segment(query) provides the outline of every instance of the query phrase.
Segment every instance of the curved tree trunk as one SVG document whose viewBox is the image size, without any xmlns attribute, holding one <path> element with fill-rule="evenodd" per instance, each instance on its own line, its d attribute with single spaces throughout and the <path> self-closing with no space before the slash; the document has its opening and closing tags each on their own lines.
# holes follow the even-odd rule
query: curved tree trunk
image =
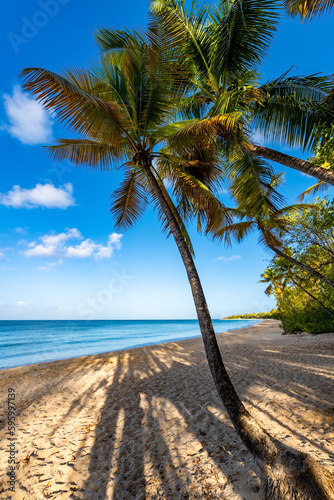
<svg viewBox="0 0 334 500">
<path fill-rule="evenodd" d="M 248 147 L 251 153 L 255 156 L 260 156 L 266 159 L 270 160 L 290 168 L 294 169 L 311 176 L 316 178 L 321 181 L 325 182 L 334 186 L 334 172 L 330 170 L 323 168 L 304 160 L 282 153 L 272 149 L 258 145 L 250 144 Z"/>
<path fill-rule="evenodd" d="M 269 243 L 267 239 L 266 240 L 267 246 L 276 254 L 304 270 L 306 272 L 316 277 L 326 284 L 332 288 L 334 288 L 334 282 L 333 282 L 329 279 L 311 267 L 286 254 L 277 248 L 273 246 Z"/>
<path fill-rule="evenodd" d="M 161 207 L 165 215 L 184 264 L 192 292 L 209 367 L 218 393 L 238 434 L 247 448 L 254 457 L 265 477 L 264 487 L 266 500 L 334 500 L 334 489 L 329 474 L 310 457 L 283 445 L 270 436 L 254 419 L 244 406 L 236 392 L 223 363 L 204 294 L 194 262 L 177 222 L 167 202 L 151 169 L 150 158 L 143 154 L 137 154 L 135 159 L 142 167 L 159 201 Z"/>
<path fill-rule="evenodd" d="M 320 305 L 323 309 L 327 311 L 327 312 L 330 316 L 334 317 L 334 313 L 329 309 L 317 298 L 307 290 L 301 285 L 293 279 L 291 279 L 294 284 L 302 290 L 310 297 Z"/>
</svg>

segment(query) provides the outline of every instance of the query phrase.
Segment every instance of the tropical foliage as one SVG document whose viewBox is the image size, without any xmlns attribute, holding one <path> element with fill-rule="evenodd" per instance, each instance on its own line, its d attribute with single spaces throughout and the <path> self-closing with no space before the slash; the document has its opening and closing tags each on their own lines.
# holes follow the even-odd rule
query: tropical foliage
<svg viewBox="0 0 334 500">
<path fill-rule="evenodd" d="M 321 15 L 327 12 L 331 12 L 333 10 L 334 4 L 333 0 L 285 0 L 287 12 L 293 16 L 300 15 L 302 20 L 309 20 Z"/>
<path fill-rule="evenodd" d="M 181 105 L 183 116 L 189 120 L 197 120 L 197 127 L 189 129 L 189 135 L 198 134 L 203 122 L 205 136 L 210 132 L 217 132 L 226 157 L 231 159 L 232 165 L 235 158 L 242 158 L 242 165 L 248 163 L 254 173 L 253 182 L 261 183 L 268 170 L 263 158 L 269 159 L 312 175 L 322 181 L 334 184 L 334 173 L 327 169 L 256 144 L 253 133 L 262 134 L 265 140 L 308 150 L 315 145 L 314 131 L 321 125 L 326 126 L 333 120 L 333 78 L 313 74 L 307 77 L 289 76 L 288 72 L 264 84 L 260 83 L 260 76 L 257 70 L 263 56 L 268 50 L 279 19 L 279 2 L 252 0 L 223 1 L 211 8 L 193 2 L 188 12 L 185 0 L 156 0 L 151 2 L 151 9 L 158 15 L 159 22 L 174 44 L 176 57 L 184 61 L 188 68 L 188 93 Z M 234 170 L 232 166 L 229 173 L 240 179 L 240 170 Z"/>
<path fill-rule="evenodd" d="M 224 318 L 222 318 L 227 320 L 232 319 L 230 320 L 237 319 L 280 319 L 280 315 L 278 311 L 277 310 L 273 310 L 269 312 L 252 313 L 248 313 L 239 315 L 232 315 Z"/>
<path fill-rule="evenodd" d="M 328 170 L 334 171 L 334 125 L 330 124 L 329 126 L 320 126 L 316 128 L 315 133 L 316 144 L 313 152 L 313 156 L 308 160 L 312 163 Z M 326 191 L 330 188 L 330 184 L 323 181 L 320 181 L 306 190 L 299 196 L 299 200 L 303 201 L 308 195 Z"/>
<path fill-rule="evenodd" d="M 262 281 L 268 283 L 266 294 L 275 296 L 280 314 L 283 329 L 288 332 L 305 331 L 311 333 L 318 333 L 334 331 L 334 293 L 333 288 L 318 278 L 313 276 L 298 265 L 294 265 L 288 260 L 276 255 L 262 276 Z M 300 262 L 311 266 L 331 281 L 334 281 L 334 202 L 327 199 L 318 200 L 314 204 L 316 210 L 307 210 L 288 216 L 289 230 L 283 235 L 283 241 L 287 252 Z"/>
</svg>

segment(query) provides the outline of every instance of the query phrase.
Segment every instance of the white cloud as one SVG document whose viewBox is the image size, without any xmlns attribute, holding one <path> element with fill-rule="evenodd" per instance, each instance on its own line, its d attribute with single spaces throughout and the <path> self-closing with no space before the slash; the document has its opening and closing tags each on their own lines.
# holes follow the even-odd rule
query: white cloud
<svg viewBox="0 0 334 500">
<path fill-rule="evenodd" d="M 46 235 L 39 238 L 39 241 L 34 241 L 28 244 L 28 249 L 21 253 L 27 257 L 36 257 L 53 258 L 58 257 L 59 259 L 66 258 L 84 258 L 93 257 L 96 259 L 110 258 L 113 254 L 115 248 L 117 249 L 121 248 L 121 234 L 114 233 L 110 234 L 106 245 L 99 244 L 90 239 L 83 239 L 83 237 L 78 229 L 72 228 L 63 233 Z M 50 271 L 54 265 L 61 263 L 61 259 L 60 261 L 39 267 L 40 270 Z M 68 240 L 83 240 L 78 245 L 67 245 Z"/>
<path fill-rule="evenodd" d="M 51 257 L 62 256 L 66 250 L 65 244 L 67 240 L 76 239 L 81 239 L 83 238 L 80 232 L 76 228 L 72 228 L 63 233 L 47 235 L 40 237 L 41 243 L 34 241 L 28 244 L 29 249 L 23 252 L 23 256 L 24 255 L 28 257 L 33 257 L 37 256 L 42 257 Z M 22 245 L 22 240 L 18 243 Z"/>
<path fill-rule="evenodd" d="M 216 259 L 218 261 L 223 261 L 227 262 L 239 259 L 241 259 L 241 256 L 239 255 L 234 255 L 230 257 L 227 257 L 221 256 Z"/>
<path fill-rule="evenodd" d="M 56 255 L 57 247 L 52 245 L 44 245 L 41 244 L 34 246 L 30 249 L 24 252 L 23 252 L 25 256 L 30 257 L 38 256 L 43 257 L 53 257 Z"/>
<path fill-rule="evenodd" d="M 3 94 L 4 104 L 9 123 L 3 127 L 11 136 L 16 138 L 24 144 L 34 145 L 44 143 L 50 141 L 52 137 L 52 121 L 40 103 L 29 97 L 21 90 L 20 86 L 16 85 L 13 90 L 13 95 Z"/>
<path fill-rule="evenodd" d="M 17 304 L 17 306 L 22 307 L 27 307 L 27 303 L 23 301 L 18 301 Z"/>
<path fill-rule="evenodd" d="M 72 195 L 73 191 L 73 187 L 71 183 L 67 183 L 57 189 L 53 184 L 36 184 L 35 188 L 29 189 L 22 188 L 18 185 L 15 185 L 7 194 L 0 194 L 0 204 L 10 207 L 19 208 L 36 208 L 40 207 L 65 209 L 76 204 Z"/>
<path fill-rule="evenodd" d="M 5 254 L 3 254 L 5 253 L 0 251 L 0 258 L 4 257 Z"/>
<path fill-rule="evenodd" d="M 80 244 L 75 246 L 70 246 L 66 248 L 66 256 L 69 257 L 74 257 L 83 258 L 90 257 L 93 253 L 98 245 L 95 244 L 92 240 L 88 239 L 87 239 Z"/>
<path fill-rule="evenodd" d="M 40 238 L 46 245 L 54 246 L 57 246 L 68 240 L 73 239 L 81 239 L 83 238 L 80 232 L 77 228 L 73 228 L 66 231 L 68 232 L 64 233 L 46 235 Z M 34 244 L 30 244 L 31 247 Z"/>
<path fill-rule="evenodd" d="M 109 234 L 108 245 L 115 245 L 116 248 L 119 249 L 121 248 L 121 239 L 123 235 L 121 234 L 116 233 L 112 233 L 110 236 Z"/>
</svg>

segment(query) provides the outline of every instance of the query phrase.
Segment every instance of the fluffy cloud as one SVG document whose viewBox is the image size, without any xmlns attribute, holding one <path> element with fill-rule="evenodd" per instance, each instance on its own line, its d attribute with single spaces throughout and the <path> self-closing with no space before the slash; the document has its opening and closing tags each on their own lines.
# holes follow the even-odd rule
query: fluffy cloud
<svg viewBox="0 0 334 500">
<path fill-rule="evenodd" d="M 5 194 L 0 194 L 0 204 L 10 207 L 19 208 L 35 208 L 39 207 L 50 208 L 56 208 L 65 209 L 76 204 L 72 194 L 73 192 L 73 187 L 71 183 L 67 183 L 57 189 L 53 184 L 37 184 L 34 188 L 30 189 L 21 188 L 20 186 L 16 185 L 9 191 Z"/>
<path fill-rule="evenodd" d="M 234 255 L 230 257 L 227 257 L 221 256 L 217 258 L 217 261 L 223 261 L 227 262 L 239 259 L 242 257 L 239 255 Z"/>
<path fill-rule="evenodd" d="M 12 96 L 7 94 L 3 94 L 5 110 L 8 118 L 9 124 L 5 125 L 4 129 L 13 137 L 17 138 L 24 144 L 34 145 L 48 142 L 52 137 L 52 121 L 40 103 L 39 103 L 22 92 L 21 88 L 18 85 L 14 87 Z"/>
<path fill-rule="evenodd" d="M 92 257 L 96 259 L 101 259 L 110 258 L 113 254 L 115 248 L 120 249 L 122 234 L 112 233 L 109 237 L 106 245 L 99 244 L 90 239 L 84 239 L 80 232 L 76 228 L 72 228 L 63 233 L 47 235 L 40 237 L 39 241 L 35 241 L 28 244 L 28 249 L 21 253 L 27 257 L 33 257 L 56 258 L 60 259 L 67 258 L 85 258 Z M 53 263 L 39 268 L 41 270 L 49 270 L 57 263 Z M 68 245 L 69 240 L 83 240 L 75 245 Z"/>
<path fill-rule="evenodd" d="M 5 253 L 0 251 L 0 258 L 4 257 L 5 254 L 3 254 Z"/>
</svg>

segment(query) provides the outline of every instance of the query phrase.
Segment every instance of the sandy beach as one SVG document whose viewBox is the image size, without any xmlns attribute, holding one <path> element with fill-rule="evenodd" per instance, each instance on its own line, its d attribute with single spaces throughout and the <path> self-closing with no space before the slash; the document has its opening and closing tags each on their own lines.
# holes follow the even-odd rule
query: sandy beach
<svg viewBox="0 0 334 500">
<path fill-rule="evenodd" d="M 201 338 L 199 338 L 99 355 L 95 355 L 4 370 L 0 371 L 1 403 L 1 428 L 0 499 L 94 499 L 135 500 L 154 499 L 202 499 L 257 500 L 262 498 L 261 477 L 254 461 L 238 438 L 216 393 L 205 357 Z M 283 336 L 277 320 L 266 320 L 256 326 L 217 335 L 227 369 L 241 398 L 249 410 L 271 434 L 288 445 L 311 454 L 334 473 L 334 334 L 312 336 L 305 334 Z M 14 389 L 16 408 L 15 449 L 17 453 L 15 494 L 9 490 L 8 455 L 4 450 L 9 442 L 7 411 L 8 388 Z"/>
</svg>

